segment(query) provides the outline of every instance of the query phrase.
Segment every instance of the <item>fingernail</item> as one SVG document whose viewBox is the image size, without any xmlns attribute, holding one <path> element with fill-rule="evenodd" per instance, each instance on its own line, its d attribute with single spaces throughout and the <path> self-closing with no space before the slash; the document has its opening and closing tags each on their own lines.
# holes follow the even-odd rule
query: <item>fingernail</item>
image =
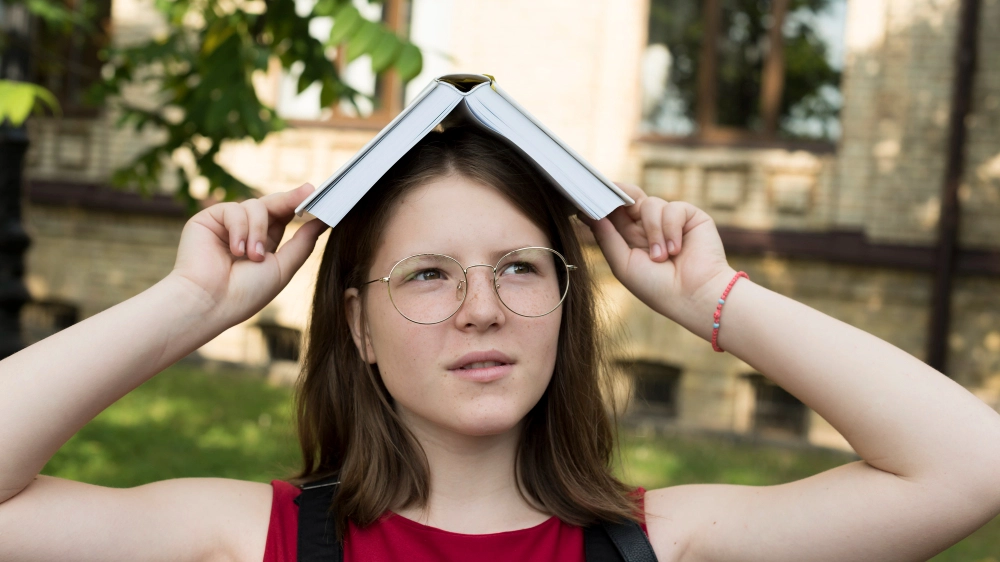
<svg viewBox="0 0 1000 562">
<path fill-rule="evenodd" d="M 668 241 L 667 245 L 668 253 L 672 254 L 675 250 L 676 246 L 673 241 Z"/>
<path fill-rule="evenodd" d="M 245 249 L 246 243 L 243 239 L 239 243 L 239 252 L 241 253 L 245 253 Z"/>
<path fill-rule="evenodd" d="M 650 252 L 651 257 L 655 259 L 659 258 L 662 252 L 662 247 L 658 244 L 654 244 L 651 249 L 651 254 Z"/>
<path fill-rule="evenodd" d="M 264 247 L 262 243 L 263 242 L 257 242 L 256 246 L 256 250 L 259 255 L 263 256 L 264 254 Z"/>
</svg>

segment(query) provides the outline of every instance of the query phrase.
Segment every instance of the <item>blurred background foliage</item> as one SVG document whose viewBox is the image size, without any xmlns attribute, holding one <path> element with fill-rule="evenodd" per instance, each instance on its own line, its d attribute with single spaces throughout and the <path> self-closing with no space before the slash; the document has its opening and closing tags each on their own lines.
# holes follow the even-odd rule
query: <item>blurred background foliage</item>
<svg viewBox="0 0 1000 562">
<path fill-rule="evenodd" d="M 178 197 L 195 213 L 200 203 L 191 193 L 191 181 L 200 176 L 208 179 L 211 189 L 222 188 L 224 200 L 237 200 L 256 195 L 252 188 L 232 175 L 215 160 L 225 142 L 249 138 L 258 143 L 286 125 L 273 108 L 262 102 L 253 85 L 255 74 L 268 72 L 274 60 L 286 71 L 295 63 L 302 63 L 297 88 L 300 93 L 314 83 L 321 85 L 320 102 L 326 107 L 339 100 L 355 104 L 366 95 L 349 86 L 338 71 L 337 56 L 346 57 L 347 62 L 368 54 L 376 75 L 394 70 L 404 83 L 420 73 L 423 57 L 417 47 L 379 22 L 366 19 L 350 0 L 319 0 L 306 12 L 298 11 L 295 0 L 154 0 L 167 23 L 165 32 L 136 44 L 113 45 L 103 40 L 101 77 L 88 94 L 88 102 L 95 106 L 105 105 L 118 115 L 117 126 L 140 130 L 149 127 L 162 132 L 162 138 L 112 174 L 112 183 L 152 194 L 161 185 L 170 160 L 176 151 L 187 151 L 193 158 L 193 168 L 175 168 Z M 93 15 L 67 9 L 67 3 L 59 0 L 15 0 L 44 22 L 43 34 L 68 36 L 74 29 L 106 37 L 109 30 L 88 24 Z M 33 109 L 46 104 L 59 111 L 52 94 L 37 85 L 7 81 L 0 83 L 0 116 L 19 126 Z M 333 17 L 334 23 L 326 41 L 309 35 L 310 23 L 314 18 Z M 124 102 L 121 94 L 126 87 L 148 88 L 152 95 L 144 96 L 141 104 Z"/>
</svg>

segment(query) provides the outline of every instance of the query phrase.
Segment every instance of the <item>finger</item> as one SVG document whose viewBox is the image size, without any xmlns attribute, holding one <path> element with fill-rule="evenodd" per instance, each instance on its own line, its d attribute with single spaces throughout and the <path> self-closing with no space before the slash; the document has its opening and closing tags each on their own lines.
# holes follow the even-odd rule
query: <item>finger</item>
<svg viewBox="0 0 1000 562">
<path fill-rule="evenodd" d="M 224 229 L 228 232 L 230 252 L 237 257 L 243 256 L 247 247 L 248 225 L 248 220 L 245 212 L 239 204 L 233 203 L 220 203 L 210 207 L 212 216 L 223 225 Z"/>
<path fill-rule="evenodd" d="M 635 201 L 635 203 L 624 208 L 627 214 L 634 220 L 640 220 L 640 210 L 642 201 L 648 197 L 643 190 L 636 185 L 616 182 L 615 184 L 630 197 Z"/>
<path fill-rule="evenodd" d="M 267 208 L 260 199 L 249 199 L 240 204 L 244 209 L 249 220 L 249 233 L 247 243 L 247 256 L 256 261 L 262 261 L 266 252 L 267 234 L 269 223 L 269 216 Z"/>
<path fill-rule="evenodd" d="M 294 217 L 294 212 L 298 205 L 308 197 L 316 188 L 310 184 L 306 183 L 291 191 L 274 193 L 265 196 L 260 199 L 264 204 L 271 217 L 286 224 Z"/>
<path fill-rule="evenodd" d="M 637 202 L 643 199 L 647 196 L 643 190 L 639 186 L 632 184 L 620 182 L 615 182 L 616 187 L 617 186 L 630 197 Z"/>
<path fill-rule="evenodd" d="M 606 216 L 607 218 L 617 230 L 624 235 L 628 241 L 629 238 L 627 234 L 632 228 L 634 230 L 638 226 L 636 222 L 638 218 L 632 218 L 629 213 L 627 207 L 618 207 Z"/>
<path fill-rule="evenodd" d="M 663 232 L 666 238 L 666 248 L 668 255 L 677 255 L 681 250 L 684 228 L 689 219 L 694 216 L 692 211 L 689 217 L 689 210 L 684 203 L 674 202 L 664 206 L 662 213 Z"/>
<path fill-rule="evenodd" d="M 617 275 L 625 269 L 631 249 L 628 244 L 610 220 L 606 218 L 597 221 L 587 218 L 584 222 L 590 227 L 601 250 L 613 273 Z"/>
<path fill-rule="evenodd" d="M 280 274 L 280 282 L 283 288 L 308 257 L 315 247 L 316 241 L 321 233 L 326 229 L 327 225 L 318 219 L 313 219 L 300 227 L 295 233 L 274 255 L 278 262 Z"/>
<path fill-rule="evenodd" d="M 620 207 L 611 212 L 607 217 L 618 231 L 631 248 L 639 248 L 648 249 L 648 245 L 647 238 L 639 219 L 632 219 L 624 207 Z"/>
<path fill-rule="evenodd" d="M 648 244 L 650 258 L 658 262 L 663 261 L 667 258 L 666 243 L 663 228 L 663 210 L 667 205 L 662 199 L 656 198 L 648 198 L 643 201 L 641 212 L 641 221 Z"/>
</svg>

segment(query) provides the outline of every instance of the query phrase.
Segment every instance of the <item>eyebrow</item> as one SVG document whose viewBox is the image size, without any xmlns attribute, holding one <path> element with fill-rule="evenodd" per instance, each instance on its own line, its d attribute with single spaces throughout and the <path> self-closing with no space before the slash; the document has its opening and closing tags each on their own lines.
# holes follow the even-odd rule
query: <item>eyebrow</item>
<svg viewBox="0 0 1000 562">
<path fill-rule="evenodd" d="M 511 252 L 519 249 L 531 247 L 550 247 L 540 244 L 528 244 L 512 246 L 508 248 L 496 250 L 488 254 L 488 265 L 495 265 L 502 257 Z M 455 258 L 465 267 L 467 267 L 473 264 L 463 262 L 454 256 L 450 252 L 440 251 L 420 251 L 412 253 L 408 253 L 397 258 L 391 263 L 396 263 L 408 257 L 421 254 L 440 254 Z"/>
</svg>

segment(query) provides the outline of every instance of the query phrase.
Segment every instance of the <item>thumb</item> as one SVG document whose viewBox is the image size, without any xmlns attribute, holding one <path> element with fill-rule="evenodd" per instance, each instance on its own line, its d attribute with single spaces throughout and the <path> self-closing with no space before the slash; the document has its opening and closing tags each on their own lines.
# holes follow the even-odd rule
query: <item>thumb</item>
<svg viewBox="0 0 1000 562">
<path fill-rule="evenodd" d="M 605 258 L 612 270 L 616 275 L 625 269 L 631 249 L 618 230 L 607 217 L 595 221 L 587 217 L 581 217 L 584 223 L 589 226 Z"/>
<path fill-rule="evenodd" d="M 315 248 L 315 244 L 319 236 L 328 226 L 319 219 L 313 219 L 300 227 L 295 233 L 274 255 L 278 263 L 281 277 L 280 281 L 282 288 L 286 285 Z"/>
</svg>

